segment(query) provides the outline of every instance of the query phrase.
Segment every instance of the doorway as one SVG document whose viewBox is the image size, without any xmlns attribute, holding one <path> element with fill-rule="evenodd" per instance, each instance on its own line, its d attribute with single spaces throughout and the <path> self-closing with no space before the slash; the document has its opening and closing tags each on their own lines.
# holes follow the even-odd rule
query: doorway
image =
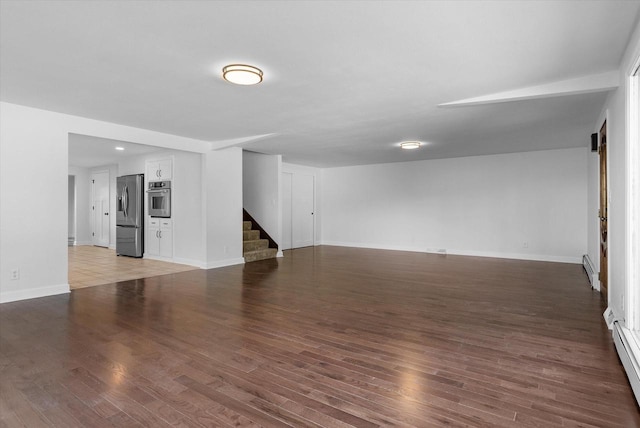
<svg viewBox="0 0 640 428">
<path fill-rule="evenodd" d="M 292 173 L 282 173 L 282 199 L 283 203 L 282 212 L 282 250 L 312 246 L 315 244 L 315 177 L 312 175 Z"/>
<path fill-rule="evenodd" d="M 91 213 L 92 221 L 92 243 L 94 246 L 109 247 L 110 241 L 110 229 L 109 206 L 110 202 L 109 189 L 109 170 L 103 171 L 96 171 L 91 174 L 91 179 L 92 209 Z"/>
<path fill-rule="evenodd" d="M 73 175 L 68 175 L 68 246 L 74 246 L 76 242 L 76 201 L 75 188 L 76 190 L 75 176 Z"/>
<path fill-rule="evenodd" d="M 608 301 L 608 210 L 607 163 L 607 138 L 606 119 L 600 130 L 599 135 L 600 144 L 599 147 L 600 174 L 600 203 L 599 207 L 600 229 L 600 270 L 599 277 L 601 294 L 605 301 Z"/>
</svg>

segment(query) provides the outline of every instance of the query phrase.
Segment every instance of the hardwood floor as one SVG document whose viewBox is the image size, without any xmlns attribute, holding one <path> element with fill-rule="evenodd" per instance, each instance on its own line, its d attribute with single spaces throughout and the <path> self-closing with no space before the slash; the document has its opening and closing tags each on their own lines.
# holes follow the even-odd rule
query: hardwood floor
<svg viewBox="0 0 640 428">
<path fill-rule="evenodd" d="M 285 257 L 211 270 L 196 270 L 76 290 L 69 294 L 0 305 L 0 426 L 40 427 L 167 426 L 224 427 L 236 426 L 355 427 L 395 426 L 418 427 L 462 426 L 479 427 L 640 427 L 638 408 L 601 315 L 605 309 L 598 293 L 591 291 L 580 265 L 329 247 L 316 247 L 285 252 Z"/>
<path fill-rule="evenodd" d="M 134 279 L 198 269 L 192 266 L 148 259 L 117 256 L 115 250 L 96 246 L 72 246 L 68 248 L 69 263 L 69 284 L 71 289 L 75 289 Z"/>
</svg>

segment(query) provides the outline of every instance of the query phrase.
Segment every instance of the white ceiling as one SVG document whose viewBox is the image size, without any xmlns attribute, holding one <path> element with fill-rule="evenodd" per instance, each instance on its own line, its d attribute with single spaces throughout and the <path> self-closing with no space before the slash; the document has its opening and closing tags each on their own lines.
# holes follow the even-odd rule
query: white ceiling
<svg viewBox="0 0 640 428">
<path fill-rule="evenodd" d="M 212 147 L 236 145 L 258 152 L 283 155 L 285 161 L 324 167 L 586 146 L 610 86 L 591 76 L 616 70 L 638 17 L 640 1 L 322 1 L 0 1 L 0 98 L 5 101 L 213 142 Z M 264 69 L 264 83 L 250 87 L 233 86 L 220 79 L 221 66 L 234 62 L 249 63 Z M 494 94 L 528 88 L 541 85 L 548 90 L 507 102 Z M 426 148 L 402 153 L 396 144 L 407 139 L 427 141 Z M 481 96 L 485 102 L 460 107 L 438 107 L 442 104 Z M 574 90 L 557 90 L 560 85 Z"/>
<path fill-rule="evenodd" d="M 165 150 L 163 148 L 90 136 L 70 133 L 68 141 L 69 143 L 69 165 L 79 167 L 89 168 L 100 166 L 117 164 L 121 161 L 129 157 L 153 153 Z M 116 150 L 116 146 L 125 150 Z"/>
</svg>

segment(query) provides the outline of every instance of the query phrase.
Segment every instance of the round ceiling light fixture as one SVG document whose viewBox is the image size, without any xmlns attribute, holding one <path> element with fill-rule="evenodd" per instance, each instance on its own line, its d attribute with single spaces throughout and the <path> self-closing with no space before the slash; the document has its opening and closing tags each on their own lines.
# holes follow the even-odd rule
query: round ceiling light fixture
<svg viewBox="0 0 640 428">
<path fill-rule="evenodd" d="M 421 143 L 418 141 L 408 141 L 400 143 L 400 147 L 403 149 L 408 150 L 419 149 L 417 148 L 421 147 Z"/>
<path fill-rule="evenodd" d="M 232 64 L 225 66 L 222 70 L 224 79 L 231 83 L 242 85 L 254 85 L 260 83 L 263 78 L 263 72 L 258 68 L 253 66 L 242 64 Z"/>
</svg>

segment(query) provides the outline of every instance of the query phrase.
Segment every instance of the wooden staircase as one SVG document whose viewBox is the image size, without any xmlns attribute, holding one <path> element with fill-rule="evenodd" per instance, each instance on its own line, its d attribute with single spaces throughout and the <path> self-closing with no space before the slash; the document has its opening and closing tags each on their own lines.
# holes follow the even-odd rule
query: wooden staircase
<svg viewBox="0 0 640 428">
<path fill-rule="evenodd" d="M 260 239 L 260 230 L 253 229 L 253 221 L 243 221 L 243 256 L 246 262 L 250 262 L 267 259 L 275 258 L 277 253 L 277 248 L 269 248 L 269 239 Z"/>
</svg>

